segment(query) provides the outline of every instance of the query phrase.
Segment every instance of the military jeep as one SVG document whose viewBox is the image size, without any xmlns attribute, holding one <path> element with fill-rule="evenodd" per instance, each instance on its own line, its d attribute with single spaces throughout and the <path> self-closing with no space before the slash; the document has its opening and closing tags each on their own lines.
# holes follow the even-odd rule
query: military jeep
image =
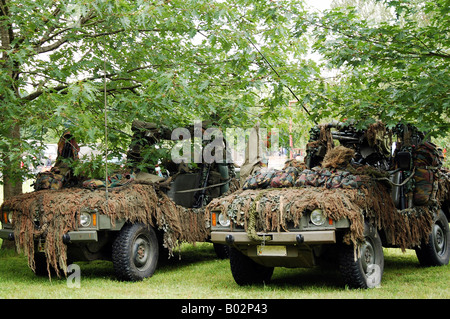
<svg viewBox="0 0 450 319">
<path fill-rule="evenodd" d="M 237 284 L 242 285 L 269 282 L 275 267 L 313 267 L 325 260 L 338 266 L 345 284 L 352 288 L 372 288 L 380 285 L 384 268 L 383 246 L 415 250 L 420 264 L 430 266 L 447 265 L 450 257 L 450 234 L 448 220 L 450 212 L 450 172 L 442 167 L 442 153 L 435 145 L 426 140 L 425 135 L 412 126 L 401 124 L 389 129 L 382 123 L 376 123 L 365 129 L 359 129 L 350 123 L 333 122 L 311 128 L 305 162 L 288 161 L 282 170 L 260 170 L 247 178 L 241 189 L 230 195 L 213 200 L 207 207 L 211 221 L 211 242 L 229 245 L 231 273 Z"/>
<path fill-rule="evenodd" d="M 89 179 L 74 175 L 66 160 L 78 160 L 79 147 L 70 132 L 66 132 L 58 145 L 58 159 L 51 171 L 37 176 L 34 192 L 23 194 L 4 201 L 1 207 L 1 218 L 3 229 L 0 229 L 0 238 L 15 241 L 16 249 L 28 256 L 28 264 L 37 275 L 67 274 L 68 265 L 74 261 L 112 260 L 117 277 L 122 280 L 135 281 L 152 276 L 160 258 L 171 258 L 175 246 L 182 242 L 209 242 L 210 234 L 204 207 L 210 200 L 234 189 L 234 165 L 201 162 L 190 168 L 184 163 L 176 163 L 170 160 L 157 162 L 154 157 L 156 144 L 161 141 L 171 141 L 171 131 L 155 124 L 136 120 L 132 125 L 133 137 L 127 156 L 127 164 L 132 169 L 111 174 L 107 178 Z M 151 159 L 164 169 L 164 176 L 143 170 L 141 165 Z M 223 245 L 213 244 L 220 258 L 225 257 L 227 252 Z M 195 127 L 186 128 L 193 131 Z"/>
</svg>

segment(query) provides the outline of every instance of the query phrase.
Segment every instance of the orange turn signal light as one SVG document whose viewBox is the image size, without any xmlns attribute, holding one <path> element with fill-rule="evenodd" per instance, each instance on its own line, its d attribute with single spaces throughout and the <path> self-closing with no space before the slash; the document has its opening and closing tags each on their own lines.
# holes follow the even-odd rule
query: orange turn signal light
<svg viewBox="0 0 450 319">
<path fill-rule="evenodd" d="M 216 214 L 217 215 L 216 213 L 212 213 L 211 217 L 212 219 L 212 226 L 216 226 L 217 224 L 217 218 Z"/>
</svg>

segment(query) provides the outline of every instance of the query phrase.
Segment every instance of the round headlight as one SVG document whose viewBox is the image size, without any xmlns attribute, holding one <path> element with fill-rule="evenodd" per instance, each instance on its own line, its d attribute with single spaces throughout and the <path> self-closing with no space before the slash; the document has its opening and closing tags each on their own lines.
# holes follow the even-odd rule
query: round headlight
<svg viewBox="0 0 450 319">
<path fill-rule="evenodd" d="M 91 222 L 91 215 L 88 213 L 81 213 L 80 218 L 80 224 L 82 227 L 86 227 L 90 226 Z"/>
<path fill-rule="evenodd" d="M 13 221 L 13 213 L 11 212 L 10 211 L 7 217 L 8 224 L 9 223 L 11 223 L 12 225 Z"/>
<path fill-rule="evenodd" d="M 324 224 L 326 220 L 326 218 L 321 209 L 316 209 L 314 210 L 313 210 L 310 216 L 310 219 L 313 224 L 317 226 L 320 226 Z"/>
<path fill-rule="evenodd" d="M 230 224 L 230 220 L 222 213 L 220 213 L 218 218 L 219 222 L 220 225 L 224 227 L 228 227 Z"/>
</svg>

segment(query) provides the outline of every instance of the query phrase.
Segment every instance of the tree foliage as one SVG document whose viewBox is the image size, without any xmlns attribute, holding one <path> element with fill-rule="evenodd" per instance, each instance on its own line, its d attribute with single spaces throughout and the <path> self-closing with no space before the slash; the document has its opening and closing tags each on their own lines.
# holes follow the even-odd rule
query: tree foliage
<svg viewBox="0 0 450 319">
<path fill-rule="evenodd" d="M 249 128 L 258 120 L 268 128 L 275 123 L 285 131 L 289 131 L 289 120 L 280 122 L 281 116 L 292 119 L 297 134 L 305 134 L 311 123 L 333 118 L 355 118 L 364 126 L 379 119 L 392 126 L 402 119 L 436 135 L 445 135 L 449 128 L 449 0 L 425 1 L 377 1 L 378 6 L 385 6 L 380 20 L 362 18 L 357 7 L 338 8 L 315 14 L 307 14 L 301 1 L 232 0 L 228 1 L 184 0 L 0 0 L 0 76 L 3 84 L 0 88 L 0 169 L 4 171 L 5 182 L 16 179 L 25 174 L 18 162 L 22 159 L 27 166 L 38 155 L 42 141 L 61 136 L 65 130 L 70 130 L 82 145 L 94 145 L 111 158 L 125 152 L 130 141 L 130 124 L 136 119 L 155 122 L 173 128 L 193 123 L 194 119 L 208 120 L 221 128 L 232 127 Z M 330 68 L 337 70 L 331 77 L 322 75 L 316 63 L 306 57 L 312 35 L 314 50 L 321 53 Z M 287 87 L 291 88 L 299 99 L 294 108 L 287 107 L 293 98 Z M 101 156 L 88 166 L 97 169 L 105 157 Z M 309 110 L 311 116 L 302 109 L 303 105 Z M 277 70 L 278 74 L 271 70 L 269 63 Z"/>
<path fill-rule="evenodd" d="M 248 109 L 254 106 L 262 107 L 263 119 L 273 117 L 274 109 L 288 103 L 289 96 L 284 92 L 280 79 L 276 78 L 251 43 L 255 43 L 275 66 L 286 73 L 285 81 L 292 83 L 304 83 L 314 70 L 304 59 L 294 59 L 307 50 L 302 37 L 292 39 L 293 20 L 301 19 L 305 15 L 301 2 L 284 0 L 275 2 L 242 0 L 222 1 L 190 0 L 143 1 L 111 0 L 2 0 L 0 27 L 2 34 L 0 76 L 6 85 L 0 87 L 2 121 L 0 125 L 0 152 L 17 161 L 24 153 L 33 153 L 36 148 L 34 141 L 50 136 L 59 136 L 67 129 L 77 136 L 79 143 L 87 145 L 102 142 L 107 134 L 110 156 L 125 150 L 129 141 L 130 124 L 135 119 L 154 121 L 172 128 L 191 123 L 193 119 L 208 119 L 220 126 L 250 127 L 258 118 L 249 116 Z M 12 125 L 20 128 L 21 138 L 10 135 Z M 16 168 L 15 164 L 8 164 L 9 169 Z"/>
<path fill-rule="evenodd" d="M 316 94 L 311 101 L 317 116 L 333 113 L 342 118 L 353 118 L 361 121 L 361 125 L 366 125 L 376 120 L 381 120 L 392 126 L 399 121 L 407 121 L 434 135 L 444 135 L 449 133 L 450 98 L 449 93 L 450 79 L 449 75 L 450 59 L 450 21 L 449 16 L 450 6 L 448 0 L 426 1 L 395 1 L 387 0 L 376 2 L 385 6 L 385 12 L 391 12 L 391 18 L 378 21 L 362 17 L 357 7 L 340 7 L 313 15 L 306 21 L 302 20 L 298 21 L 297 34 L 303 34 L 307 30 L 311 30 L 315 38 L 314 49 L 322 54 L 330 67 L 339 70 L 334 80 L 325 83 L 323 89 Z"/>
</svg>

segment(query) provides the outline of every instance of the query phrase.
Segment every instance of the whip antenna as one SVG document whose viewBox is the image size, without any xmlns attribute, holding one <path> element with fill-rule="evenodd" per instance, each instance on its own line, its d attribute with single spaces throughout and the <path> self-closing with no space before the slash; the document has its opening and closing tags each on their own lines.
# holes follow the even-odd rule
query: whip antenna
<svg viewBox="0 0 450 319">
<path fill-rule="evenodd" d="M 274 67 L 272 65 L 263 54 L 256 46 L 248 36 L 247 37 L 248 41 L 250 42 L 255 49 L 261 56 L 264 60 L 269 66 L 276 75 L 281 79 L 281 77 Z M 312 116 L 308 110 L 296 95 L 291 89 L 289 86 L 285 85 L 290 92 L 301 105 L 305 112 L 312 118 Z"/>
<path fill-rule="evenodd" d="M 107 162 L 108 150 L 108 130 L 107 109 L 107 100 L 106 79 L 106 54 L 104 54 L 103 60 L 104 76 L 103 80 L 104 88 L 104 123 L 105 133 L 104 131 L 105 137 L 105 185 L 106 189 L 105 190 L 106 200 L 108 200 L 108 166 Z M 104 45 L 104 50 L 106 47 L 106 42 L 104 37 L 103 39 Z"/>
</svg>

